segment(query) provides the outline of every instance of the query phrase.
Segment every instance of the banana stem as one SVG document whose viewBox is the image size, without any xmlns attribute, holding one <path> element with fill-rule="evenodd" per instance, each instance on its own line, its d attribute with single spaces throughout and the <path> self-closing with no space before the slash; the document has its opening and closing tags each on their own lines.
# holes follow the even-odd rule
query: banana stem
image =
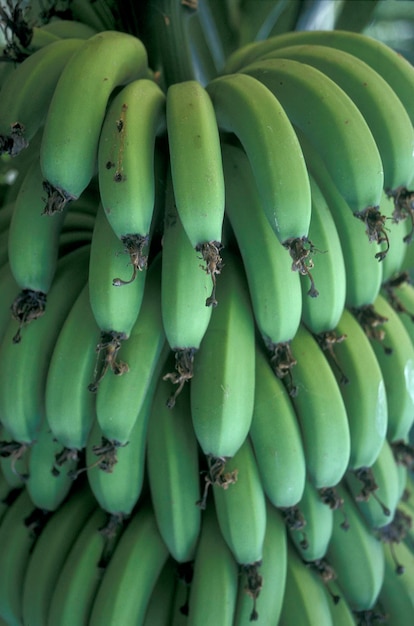
<svg viewBox="0 0 414 626">
<path fill-rule="evenodd" d="M 22 330 L 26 326 L 31 322 L 39 318 L 45 313 L 47 297 L 45 293 L 28 289 L 23 289 L 14 300 L 11 306 L 12 317 L 20 324 L 17 331 L 13 338 L 13 343 L 20 343 Z"/>
</svg>

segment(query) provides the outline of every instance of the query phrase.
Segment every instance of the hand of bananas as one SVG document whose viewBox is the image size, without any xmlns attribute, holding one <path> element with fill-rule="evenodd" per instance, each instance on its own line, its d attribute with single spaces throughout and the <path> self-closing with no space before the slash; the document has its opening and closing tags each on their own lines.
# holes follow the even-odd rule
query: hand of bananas
<svg viewBox="0 0 414 626">
<path fill-rule="evenodd" d="M 411 625 L 414 612 L 414 284 L 414 190 L 414 67 L 387 45 L 364 34 L 343 30 L 291 30 L 228 50 L 224 44 L 215 51 L 220 71 L 188 72 L 203 55 L 194 43 L 201 31 L 209 47 L 214 2 L 157 2 L 172 11 L 163 17 L 178 47 L 181 32 L 186 59 L 159 60 L 140 36 L 117 27 L 115 2 L 74 0 L 63 10 L 54 2 L 43 23 L 29 28 L 19 1 L 0 8 L 5 62 L 0 64 L 0 240 L 0 623 L 10 626 L 180 626 L 241 626 L 255 621 L 266 626 Z"/>
</svg>

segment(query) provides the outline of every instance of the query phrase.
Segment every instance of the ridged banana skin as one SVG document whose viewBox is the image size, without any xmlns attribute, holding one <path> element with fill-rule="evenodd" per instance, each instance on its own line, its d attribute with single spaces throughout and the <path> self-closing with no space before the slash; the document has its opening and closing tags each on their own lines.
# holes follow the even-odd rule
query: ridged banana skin
<svg viewBox="0 0 414 626">
<path fill-rule="evenodd" d="M 172 413 L 165 401 L 167 383 L 160 378 L 154 396 L 148 425 L 147 442 L 147 471 L 152 504 L 160 533 L 172 557 L 179 563 L 185 563 L 194 559 L 201 523 L 201 510 L 196 504 L 200 499 L 200 491 L 198 445 L 192 424 L 189 386 L 186 385 L 177 399 Z"/>
<path fill-rule="evenodd" d="M 414 418 L 414 348 L 410 337 L 398 315 L 383 295 L 379 294 L 373 304 L 374 310 L 388 320 L 382 325 L 385 335 L 383 341 L 370 340 L 378 360 L 384 378 L 388 407 L 388 419 L 387 438 L 391 443 L 400 440 L 407 440 Z M 393 353 L 387 354 L 383 348 L 391 348 Z"/>
<path fill-rule="evenodd" d="M 391 623 L 396 626 L 410 626 L 412 622 L 412 617 L 414 610 L 414 553 L 402 542 L 394 546 L 394 550 L 398 561 L 404 565 L 405 569 L 404 573 L 400 575 L 395 571 L 396 567 L 389 545 L 384 545 L 385 561 L 385 567 L 384 582 L 379 595 L 379 604 Z"/>
<path fill-rule="evenodd" d="M 361 33 L 338 30 L 312 30 L 305 31 L 285 33 L 251 45 L 234 53 L 228 60 L 225 68 L 225 72 L 233 72 L 238 70 L 244 65 L 251 62 L 270 51 L 291 45 L 308 44 L 324 45 L 350 53 L 368 64 L 384 78 L 399 97 L 410 116 L 412 123 L 414 123 L 414 108 L 411 95 L 414 84 L 414 74 L 412 66 L 405 58 L 383 42 Z"/>
<path fill-rule="evenodd" d="M 214 506 L 208 506 L 203 515 L 201 532 L 194 563 L 194 573 L 190 588 L 189 611 L 187 620 L 188 626 L 232 626 L 236 607 L 238 588 L 238 568 L 233 556 L 222 536 L 215 513 Z"/>
<path fill-rule="evenodd" d="M 351 447 L 348 468 L 353 470 L 363 467 L 370 467 L 376 460 L 381 450 L 387 433 L 388 409 L 384 378 L 371 344 L 356 319 L 348 309 L 344 309 L 336 328 L 339 336 L 346 335 L 345 340 L 333 346 L 333 350 L 342 372 L 338 372 L 337 366 L 328 350 L 326 354 L 327 358 L 338 381 L 347 412 L 351 441 Z M 345 384 L 341 384 L 341 375 L 346 376 L 349 381 Z"/>
<path fill-rule="evenodd" d="M 333 529 L 333 525 L 334 521 L 332 508 L 323 501 L 319 493 L 310 480 L 307 480 L 303 494 L 298 507 L 306 523 L 305 527 L 297 531 L 293 528 L 288 528 L 289 535 L 298 552 L 299 556 L 305 561 L 310 562 L 322 559 L 325 557 Z M 306 546 L 302 545 L 305 533 L 306 537 Z"/>
<path fill-rule="evenodd" d="M 0 387 L 1 391 L 0 410 L 1 419 L 13 439 L 22 443 L 29 443 L 36 439 L 37 432 L 44 414 L 44 391 L 50 358 L 59 332 L 73 303 L 87 280 L 89 251 L 89 247 L 85 246 L 62 258 L 58 265 L 54 283 L 48 295 L 47 310 L 44 315 L 23 329 L 21 342 L 16 344 L 13 340 L 20 324 L 12 318 L 9 323 L 1 345 L 1 351 L 4 359 L 0 365 Z"/>
<path fill-rule="evenodd" d="M 106 113 L 99 140 L 98 159 L 98 171 L 100 198 L 107 217 L 115 233 L 120 239 L 126 236 L 137 235 L 148 237 L 155 204 L 155 186 L 154 153 L 156 137 L 165 129 L 165 94 L 155 82 L 145 77 L 129 83 L 119 91 L 110 104 Z"/>
<path fill-rule="evenodd" d="M 44 193 L 42 185 L 42 177 L 39 159 L 35 159 L 22 181 L 15 203 L 15 207 L 9 229 L 8 244 L 8 257 L 11 269 L 16 281 L 22 289 L 29 289 L 47 294 L 50 289 L 56 270 L 59 254 L 59 238 L 66 215 L 66 211 L 50 216 L 43 214 L 44 202 Z"/>
<path fill-rule="evenodd" d="M 56 581 L 67 556 L 78 534 L 82 529 L 88 517 L 96 506 L 95 501 L 90 490 L 83 488 L 75 492 L 56 510 L 47 523 L 34 547 L 27 566 L 24 578 L 22 604 L 23 623 L 31 624 L 35 626 L 46 626 L 50 603 L 55 587 Z"/>
<path fill-rule="evenodd" d="M 149 388 L 161 357 L 164 352 L 166 342 L 161 313 L 161 261 L 158 257 L 148 268 L 142 304 L 137 318 L 133 326 L 128 340 L 123 343 L 119 352 L 119 359 L 128 364 L 128 371 L 119 377 L 109 370 L 101 381 L 96 394 L 96 416 L 103 436 L 110 441 L 123 445 L 128 442 Z"/>
<path fill-rule="evenodd" d="M 74 19 L 56 19 L 39 27 L 45 32 L 50 33 L 62 39 L 76 37 L 82 39 L 87 39 L 98 32 L 92 26 Z"/>
<path fill-rule="evenodd" d="M 194 373 L 191 383 L 191 411 L 195 433 L 204 454 L 214 457 L 233 457 L 248 435 L 253 413 L 254 395 L 255 339 L 254 321 L 245 280 L 237 263 L 237 258 L 232 258 L 228 255 L 224 258 L 225 266 L 220 277 L 217 292 L 220 304 L 213 311 L 209 325 L 194 360 Z"/>
<path fill-rule="evenodd" d="M 206 88 L 213 102 L 220 131 L 234 133 L 242 145 L 250 161 L 262 201 L 263 209 L 279 241 L 283 244 L 293 239 L 307 237 L 311 214 L 311 200 L 308 176 L 302 152 L 296 135 L 282 104 L 263 84 L 249 76 L 240 73 L 216 78 L 209 83 Z"/>
<path fill-rule="evenodd" d="M 323 352 L 309 331 L 302 324 L 292 342 L 292 350 L 297 360 L 293 375 L 297 393 L 292 399 L 296 412 L 302 434 L 308 476 L 316 488 L 333 487 L 340 482 L 348 466 L 350 455 L 350 434 L 347 413 L 337 381 Z"/>
<path fill-rule="evenodd" d="M 225 200 L 224 178 L 223 174 L 219 131 L 215 114 L 209 94 L 199 82 L 194 80 L 188 80 L 169 85 L 166 97 L 166 109 L 167 131 L 174 195 L 178 213 L 184 228 L 194 248 L 206 242 L 221 242 Z"/>
<path fill-rule="evenodd" d="M 321 71 L 345 91 L 359 109 L 366 120 L 378 147 L 384 169 L 384 188 L 389 192 L 405 186 L 411 181 L 414 170 L 414 130 L 409 116 L 403 104 L 386 80 L 367 64 L 349 53 L 329 47 L 315 44 L 303 44 L 279 49 L 261 57 L 262 59 L 275 58 L 284 58 L 296 60 L 309 65 Z"/>
<path fill-rule="evenodd" d="M 242 72 L 254 77 L 271 90 L 279 100 L 292 124 L 304 133 L 320 154 L 327 169 L 353 212 L 361 212 L 370 207 L 378 207 L 384 185 L 383 167 L 377 145 L 365 118 L 351 99 L 335 82 L 315 68 L 297 61 L 286 59 L 270 59 L 259 61 L 243 68 Z"/>
<path fill-rule="evenodd" d="M 167 177 L 166 186 L 165 216 L 162 243 L 161 305 L 163 325 L 166 337 L 171 349 L 177 352 L 184 349 L 191 349 L 198 350 L 211 318 L 213 307 L 205 305 L 211 293 L 211 278 L 206 272 L 200 271 L 200 255 L 196 251 L 185 230 L 175 205 L 171 178 Z"/>
<path fill-rule="evenodd" d="M 222 149 L 226 188 L 226 212 L 237 241 L 247 279 L 255 320 L 265 342 L 270 345 L 290 341 L 296 333 L 301 317 L 303 302 L 299 273 L 292 270 L 292 258 L 284 247 L 279 245 L 263 209 L 262 201 L 248 156 L 240 147 L 222 143 Z"/>
<path fill-rule="evenodd" d="M 326 593 L 328 596 L 328 586 L 329 588 L 329 595 L 328 600 L 330 604 L 330 608 L 333 624 L 336 626 L 355 626 L 355 616 L 341 590 L 338 585 L 336 580 L 331 581 L 330 580 L 326 589 Z M 334 602 L 330 594 L 340 598 L 338 602 Z"/>
<path fill-rule="evenodd" d="M 119 286 L 113 284 L 114 279 L 119 278 L 129 280 L 128 270 L 129 258 L 125 253 L 125 247 L 114 232 L 101 205 L 100 205 L 96 216 L 94 229 L 92 237 L 89 273 L 90 303 L 97 323 L 103 332 L 116 332 L 128 337 L 137 318 L 142 302 L 146 278 L 146 272 L 139 272 L 135 279 L 132 283 Z"/>
<path fill-rule="evenodd" d="M 124 531 L 107 566 L 93 605 L 89 622 L 89 626 L 96 626 L 104 624 L 115 626 L 121 623 L 127 626 L 131 626 L 142 623 L 151 594 L 160 573 L 168 557 L 168 550 L 159 533 L 151 506 L 147 505 L 138 510 L 133 516 Z"/>
<path fill-rule="evenodd" d="M 394 293 L 400 306 L 402 305 L 403 310 L 398 312 L 399 317 L 410 336 L 412 343 L 414 340 L 414 322 L 410 317 L 414 312 L 414 285 L 408 281 L 404 281 L 395 288 L 394 289 Z M 386 292 L 381 292 L 388 300 Z"/>
<path fill-rule="evenodd" d="M 333 626 L 333 623 L 330 611 L 330 600 L 326 595 L 322 581 L 300 558 L 297 554 L 293 545 L 288 543 L 288 551 L 286 581 L 285 590 L 279 625 L 288 626 L 292 624 L 305 624 L 308 626 L 318 626 L 322 624 L 325 626 Z"/>
<path fill-rule="evenodd" d="M 14 300 L 20 292 L 20 287 L 17 283 L 11 270 L 9 263 L 7 262 L 0 268 L 0 290 L 2 294 L 2 300 L 0 306 L 0 342 L 7 327 L 7 325 L 11 317 L 10 307 Z"/>
<path fill-rule="evenodd" d="M 137 38 L 129 34 L 115 31 L 100 32 L 84 41 L 81 47 L 66 65 L 55 88 L 46 118 L 40 153 L 43 175 L 46 181 L 66 197 L 77 198 L 88 185 L 94 173 L 96 167 L 99 136 L 109 98 L 114 88 L 146 75 L 148 68 L 147 54 L 142 42 Z"/>
<path fill-rule="evenodd" d="M 314 335 L 334 330 L 337 325 L 345 306 L 346 294 L 346 273 L 345 262 L 338 231 L 328 204 L 314 178 L 310 175 L 310 180 L 312 200 L 312 213 L 309 234 L 309 238 L 318 252 L 311 272 L 313 280 L 319 293 L 317 297 L 309 297 L 308 290 L 309 290 L 307 277 L 301 277 L 302 295 L 302 321 Z"/>
<path fill-rule="evenodd" d="M 99 341 L 100 333 L 89 303 L 89 286 L 86 282 L 72 306 L 56 340 L 51 357 L 47 375 L 45 393 L 45 414 L 47 422 L 60 449 L 65 448 L 76 453 L 84 449 L 95 418 L 95 396 L 89 391 L 88 386 L 93 379 L 96 360 L 96 346 Z M 66 472 L 66 465 L 63 471 Z"/>
<path fill-rule="evenodd" d="M 12 144 L 9 149 L 13 155 L 18 154 L 20 148 L 24 148 L 24 143 L 30 142 L 38 130 L 44 123 L 55 88 L 65 66 L 74 53 L 79 50 L 84 42 L 78 38 L 58 40 L 34 52 L 19 64 L 1 87 L 0 108 L 0 134 L 6 142 L 10 138 Z M 16 123 L 22 128 L 23 146 L 19 137 L 14 141 L 13 127 Z"/>
<path fill-rule="evenodd" d="M 286 526 L 280 512 L 267 501 L 266 506 L 266 529 L 263 546 L 263 562 L 260 568 L 260 572 L 263 578 L 263 587 L 256 602 L 257 611 L 259 616 L 259 623 L 268 624 L 275 624 L 279 623 L 285 588 L 287 563 L 287 543 Z M 240 577 L 234 626 L 246 626 L 251 625 L 252 601 L 245 589 L 245 579 Z"/>
<path fill-rule="evenodd" d="M 156 624 L 164 625 L 171 624 L 171 612 L 173 608 L 174 599 L 177 582 L 176 579 L 176 565 L 173 559 L 169 558 L 165 564 L 161 572 L 153 589 L 147 608 L 143 622 L 143 626 L 152 626 Z"/>
<path fill-rule="evenodd" d="M 346 278 L 346 298 L 345 303 L 347 307 L 357 307 L 373 303 L 381 288 L 383 273 L 382 262 L 378 262 L 375 256 L 383 251 L 383 245 L 369 240 L 363 224 L 353 215 L 349 205 L 344 198 L 324 164 L 320 154 L 309 142 L 302 132 L 298 131 L 299 137 L 309 172 L 317 183 L 330 209 L 336 225 L 339 236 L 345 264 Z"/>
<path fill-rule="evenodd" d="M 361 483 L 352 472 L 348 472 L 346 476 L 346 482 L 350 491 L 357 500 L 357 504 L 368 525 L 374 529 L 383 527 L 390 523 L 394 517 L 395 512 L 399 502 L 400 490 L 399 475 L 396 462 L 390 445 L 385 438 L 381 451 L 371 467 L 374 479 L 378 487 L 374 494 L 370 495 L 367 501 L 358 501 L 358 495 L 361 490 Z M 387 507 L 388 511 L 384 510 L 383 506 Z"/>
<path fill-rule="evenodd" d="M 78 535 L 69 551 L 55 580 L 55 587 L 51 598 L 46 625 L 51 626 L 57 624 L 64 626 L 71 626 L 75 623 L 81 626 L 87 626 L 93 601 L 102 578 L 104 570 L 100 563 L 106 549 L 107 540 L 101 530 L 106 525 L 108 515 L 98 506 L 92 512 L 79 531 Z"/>
<path fill-rule="evenodd" d="M 297 505 L 303 494 L 306 476 L 306 466 L 301 433 L 295 412 L 288 394 L 282 381 L 276 377 L 264 353 L 257 348 L 255 360 L 256 367 L 255 378 L 255 394 L 253 416 L 250 428 L 249 434 L 253 447 L 264 491 L 268 499 L 275 507 L 286 508 Z"/>
<path fill-rule="evenodd" d="M 350 607 L 354 611 L 363 611 L 372 609 L 376 603 L 383 583 L 385 562 L 384 557 L 383 547 L 380 541 L 372 532 L 359 512 L 357 506 L 347 491 L 341 487 L 338 491 L 338 495 L 344 500 L 344 507 L 349 525 L 348 531 L 341 527 L 343 513 L 339 510 L 335 510 L 333 530 L 327 553 L 327 561 L 333 568 L 337 576 L 337 582 Z"/>
<path fill-rule="evenodd" d="M 33 512 L 35 508 L 26 490 L 23 489 L 4 516 L 0 528 L 0 539 L 2 547 L 0 558 L 0 616 L 6 621 L 9 626 L 19 626 L 22 622 L 22 598 L 24 577 L 31 550 L 35 541 L 35 535 L 25 523 L 25 519 Z"/>
</svg>

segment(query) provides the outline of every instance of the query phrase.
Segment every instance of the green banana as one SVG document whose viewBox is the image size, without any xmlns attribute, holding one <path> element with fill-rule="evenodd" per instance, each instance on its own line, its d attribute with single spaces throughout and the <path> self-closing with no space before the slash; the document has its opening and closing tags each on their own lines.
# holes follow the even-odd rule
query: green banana
<svg viewBox="0 0 414 626">
<path fill-rule="evenodd" d="M 30 143 L 35 134 L 44 124 L 50 103 L 58 81 L 69 59 L 81 48 L 83 41 L 77 37 L 63 40 L 57 40 L 33 53 L 21 62 L 1 87 L 0 108 L 0 153 L 6 153 L 15 156 Z"/>
<path fill-rule="evenodd" d="M 294 129 L 281 103 L 265 86 L 251 76 L 241 73 L 216 78 L 209 83 L 206 88 L 213 102 L 220 131 L 233 133 L 241 143 L 249 158 L 262 202 L 263 209 L 279 241 L 294 254 L 305 255 L 311 214 L 311 200 L 308 176 L 301 149 Z"/>
<path fill-rule="evenodd" d="M 10 488 L 13 490 L 19 490 L 24 487 L 28 477 L 28 448 L 25 446 L 20 446 L 14 442 L 12 437 L 5 427 L 0 423 L 1 446 L 0 461 L 1 472 Z"/>
<path fill-rule="evenodd" d="M 298 392 L 292 398 L 302 434 L 307 472 L 316 489 L 335 487 L 341 480 L 348 466 L 350 455 L 350 433 L 346 409 L 337 380 L 322 350 L 313 335 L 301 324 L 292 342 L 292 349 L 298 361 L 295 367 L 294 382 Z"/>
<path fill-rule="evenodd" d="M 306 467 L 301 434 L 296 415 L 288 394 L 282 382 L 274 374 L 268 360 L 257 346 L 255 360 L 255 394 L 253 414 L 249 434 L 253 447 L 264 490 L 268 499 L 277 508 L 289 508 L 297 505 L 301 498 L 305 487 Z"/>
<path fill-rule="evenodd" d="M 220 254 L 225 204 L 225 193 L 219 130 L 209 93 L 197 80 L 185 80 L 170 85 L 167 90 L 166 99 L 166 115 L 168 143 L 173 190 L 177 211 L 184 229 L 192 245 L 201 255 L 206 265 L 206 271 L 211 275 L 213 283 L 213 291 L 206 304 L 215 306 L 215 278 L 220 272 L 221 261 Z"/>
<path fill-rule="evenodd" d="M 98 172 L 100 197 L 105 214 L 115 233 L 124 245 L 126 253 L 130 256 L 133 272 L 128 282 L 134 280 L 137 272 L 147 267 L 147 256 L 144 250 L 148 244 L 150 228 L 154 210 L 155 193 L 154 151 L 156 139 L 165 129 L 165 95 L 161 89 L 154 81 L 146 77 L 130 82 L 119 91 L 111 102 L 106 113 L 99 140 L 98 155 Z"/>
<path fill-rule="evenodd" d="M 385 257 L 381 262 L 382 268 L 382 283 L 386 285 L 400 274 L 403 268 L 404 261 L 409 244 L 413 236 L 414 228 L 414 221 L 406 215 L 398 213 L 398 209 L 392 199 L 383 191 L 380 207 L 380 212 L 386 219 L 387 236 L 389 241 L 389 249 Z"/>
<path fill-rule="evenodd" d="M 80 531 L 96 506 L 95 501 L 89 489 L 84 487 L 73 492 L 70 496 L 54 513 L 48 521 L 33 549 L 25 571 L 22 593 L 22 608 L 23 622 L 37 626 L 43 626 L 47 624 L 48 613 L 57 578 L 68 554 Z"/>
<path fill-rule="evenodd" d="M 240 147 L 223 142 L 222 147 L 226 189 L 226 212 L 235 235 L 246 275 L 255 321 L 270 353 L 275 372 L 281 378 L 289 375 L 294 362 L 294 357 L 290 351 L 290 342 L 298 329 L 305 299 L 314 300 L 308 295 L 317 295 L 311 278 L 311 286 L 308 293 L 302 297 L 299 272 L 292 271 L 292 260 L 286 249 L 278 243 L 262 208 L 263 204 L 254 177 L 252 167 L 246 154 Z M 305 264 L 301 270 L 310 274 Z"/>
<path fill-rule="evenodd" d="M 190 626 L 232 626 L 236 607 L 238 588 L 238 569 L 234 557 L 223 538 L 218 524 L 214 507 L 208 506 L 203 515 L 200 537 L 194 562 L 194 574 L 191 582 L 189 602 L 189 611 L 186 623 Z"/>
<path fill-rule="evenodd" d="M 127 341 L 123 342 L 119 355 L 120 361 L 128 364 L 128 371 L 121 376 L 117 376 L 116 372 L 110 371 L 100 382 L 96 395 L 96 416 L 103 436 L 117 446 L 126 444 L 136 421 L 161 357 L 165 350 L 165 333 L 163 329 L 161 313 L 161 260 L 159 257 L 153 260 L 148 270 L 141 309 Z"/>
<path fill-rule="evenodd" d="M 80 49 L 73 55 L 61 74 L 48 109 L 41 146 L 40 156 L 47 198 L 45 211 L 52 212 L 61 210 L 67 202 L 80 196 L 90 182 L 96 167 L 99 136 L 109 98 L 112 92 L 117 86 L 145 76 L 148 70 L 147 54 L 142 42 L 137 38 L 124 32 L 109 30 L 97 34 L 82 42 Z"/>
<path fill-rule="evenodd" d="M 191 379 L 193 372 L 192 368 L 195 354 L 199 348 L 210 321 L 213 307 L 207 305 L 210 294 L 211 277 L 205 272 L 200 272 L 200 258 L 188 237 L 175 206 L 171 175 L 167 175 L 164 227 L 162 238 L 161 309 L 164 332 L 171 350 L 175 353 L 176 361 L 173 371 L 164 376 L 177 386 L 169 401 L 169 405 L 172 407 L 184 384 Z"/>
<path fill-rule="evenodd" d="M 154 587 L 148 604 L 143 622 L 143 626 L 152 626 L 155 624 L 164 625 L 171 624 L 170 619 L 173 606 L 175 592 L 176 588 L 175 563 L 173 559 L 169 558 L 166 562 L 160 574 Z"/>
<path fill-rule="evenodd" d="M 6 329 L 11 316 L 10 306 L 14 301 L 20 291 L 20 288 L 15 279 L 8 262 L 7 262 L 0 267 L 0 290 L 2 294 L 2 299 L 0 307 L 0 342 Z"/>
<path fill-rule="evenodd" d="M 194 432 L 191 419 L 189 386 L 185 387 L 176 402 L 173 416 L 165 401 L 165 382 L 160 378 L 155 391 L 148 423 L 147 444 L 147 472 L 152 504 L 160 533 L 172 557 L 180 564 L 193 560 L 200 531 L 201 521 L 201 510 L 196 504 L 200 499 L 198 444 Z"/>
<path fill-rule="evenodd" d="M 93 27 L 78 20 L 61 18 L 59 19 L 55 19 L 41 26 L 40 27 L 42 31 L 53 34 L 61 39 L 73 38 L 75 37 L 81 39 L 87 39 L 98 32 Z"/>
<path fill-rule="evenodd" d="M 266 528 L 263 545 L 263 562 L 260 569 L 263 580 L 263 587 L 256 601 L 257 611 L 259 618 L 259 623 L 268 624 L 278 624 L 283 601 L 286 577 L 287 561 L 287 541 L 286 528 L 281 513 L 267 501 L 266 506 Z M 252 609 L 251 599 L 246 590 L 246 582 L 242 576 L 240 578 L 234 622 L 234 626 L 246 626 L 251 623 Z"/>
<path fill-rule="evenodd" d="M 168 550 L 158 531 L 154 513 L 148 504 L 144 504 L 131 518 L 120 538 L 105 571 L 102 581 L 97 592 L 90 616 L 89 625 L 94 626 L 105 624 L 112 626 L 122 623 L 126 626 L 131 626 L 142 623 L 152 592 L 158 577 L 168 557 Z"/>
<path fill-rule="evenodd" d="M 339 383 L 347 414 L 351 440 L 351 448 L 348 469 L 355 470 L 364 467 L 370 467 L 378 457 L 386 437 L 388 417 L 388 406 L 383 375 L 373 349 L 363 330 L 348 308 L 344 310 L 335 331 L 346 339 L 342 342 L 337 343 L 332 347 L 332 351 L 326 350 L 326 356 Z M 338 362 L 340 367 L 338 371 Z"/>
<path fill-rule="evenodd" d="M 329 599 L 332 621 L 335 626 L 355 626 L 355 615 L 352 611 L 346 599 L 343 595 L 338 585 L 336 580 L 329 580 L 329 592 L 331 596 Z M 335 598 L 336 601 L 332 601 L 332 597 Z M 328 588 L 326 588 L 326 592 L 328 593 Z"/>
<path fill-rule="evenodd" d="M 194 429 L 202 451 L 213 460 L 212 466 L 217 467 L 216 460 L 221 459 L 218 465 L 222 468 L 222 460 L 234 455 L 247 437 L 252 418 L 254 399 L 255 333 L 253 316 L 248 296 L 248 292 L 238 259 L 227 254 L 218 290 L 221 300 L 219 306 L 213 310 L 209 325 L 194 360 L 194 375 L 191 381 L 191 411 Z"/>
<path fill-rule="evenodd" d="M 361 112 L 368 124 L 379 150 L 384 170 L 384 189 L 390 194 L 394 194 L 400 187 L 406 187 L 412 178 L 414 169 L 414 132 L 411 120 L 403 104 L 385 79 L 366 63 L 353 55 L 341 50 L 317 44 L 303 44 L 284 47 L 262 56 L 261 59 L 279 58 L 292 59 L 311 66 L 321 71 L 346 92 Z"/>
<path fill-rule="evenodd" d="M 379 603 L 391 624 L 398 626 L 410 626 L 414 609 L 414 556 L 412 551 L 408 549 L 402 541 L 394 549 L 398 554 L 398 560 L 404 564 L 405 568 L 405 572 L 399 575 L 395 570 L 395 563 L 394 556 L 389 546 L 384 545 L 385 561 L 384 583 L 379 594 Z"/>
<path fill-rule="evenodd" d="M 59 262 L 54 282 L 48 295 L 48 312 L 24 329 L 24 335 L 20 343 L 22 324 L 13 319 L 9 322 L 1 344 L 1 352 L 4 358 L 0 364 L 0 387 L 1 391 L 0 410 L 1 420 L 14 440 L 23 444 L 29 444 L 35 440 L 44 412 L 44 391 L 48 367 L 57 336 L 74 301 L 87 280 L 89 248 L 85 246 L 65 256 Z"/>
<path fill-rule="evenodd" d="M 343 90 L 332 80 L 315 68 L 297 61 L 286 59 L 271 59 L 259 61 L 243 68 L 242 72 L 260 81 L 271 90 L 279 100 L 293 126 L 300 129 L 319 153 L 330 175 L 353 212 L 365 219 L 373 213 L 377 213 L 384 184 L 383 168 L 379 151 L 367 122 L 355 104 Z"/>
</svg>

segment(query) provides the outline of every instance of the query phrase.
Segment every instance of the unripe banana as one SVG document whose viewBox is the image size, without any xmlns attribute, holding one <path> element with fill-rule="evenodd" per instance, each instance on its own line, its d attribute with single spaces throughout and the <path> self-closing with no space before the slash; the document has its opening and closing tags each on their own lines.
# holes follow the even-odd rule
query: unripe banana
<svg viewBox="0 0 414 626">
<path fill-rule="evenodd" d="M 0 425 L 1 446 L 0 463 L 1 472 L 11 490 L 19 490 L 24 487 L 28 476 L 28 448 L 25 446 L 20 446 L 14 442 L 12 437 L 4 426 Z"/>
<path fill-rule="evenodd" d="M 115 87 L 145 76 L 148 70 L 146 50 L 139 39 L 126 33 L 110 30 L 105 32 L 101 32 L 84 41 L 79 49 L 66 65 L 56 86 L 47 114 L 41 148 L 41 163 L 47 196 L 46 208 L 47 212 L 60 211 L 67 202 L 80 196 L 91 180 L 96 167 L 99 136 L 109 98 Z"/>
<path fill-rule="evenodd" d="M 59 18 L 45 24 L 40 27 L 42 31 L 53 34 L 61 39 L 64 39 L 76 37 L 82 39 L 87 39 L 98 32 L 91 26 L 78 20 L 72 19 Z"/>
<path fill-rule="evenodd" d="M 130 82 L 118 92 L 110 104 L 105 116 L 99 140 L 98 159 L 98 173 L 101 202 L 108 220 L 118 238 L 123 242 L 126 254 L 130 256 L 133 272 L 129 281 L 134 280 L 137 272 L 147 267 L 147 255 L 145 249 L 149 241 L 149 236 L 155 201 L 155 186 L 154 153 L 156 138 L 165 128 L 165 95 L 155 82 L 146 77 Z"/>
<path fill-rule="evenodd" d="M 172 612 L 177 581 L 176 580 L 176 565 L 173 559 L 169 558 L 165 564 L 157 580 L 148 603 L 145 615 L 143 622 L 143 626 L 152 626 L 156 624 L 164 625 L 171 624 L 171 612 Z"/>
<path fill-rule="evenodd" d="M 385 565 L 384 582 L 379 595 L 379 603 L 384 613 L 392 624 L 396 626 L 410 626 L 414 609 L 414 556 L 412 551 L 402 542 L 394 546 L 394 552 L 388 545 L 384 545 L 385 561 Z M 396 573 L 395 560 L 395 555 L 399 562 L 403 563 L 405 569 L 402 574 Z"/>
<path fill-rule="evenodd" d="M 0 267 L 0 290 L 2 294 L 2 300 L 0 306 L 0 341 L 5 331 L 6 331 L 7 325 L 11 317 L 11 312 L 10 308 L 15 299 L 20 291 L 20 288 L 15 279 L 8 262 Z"/>
</svg>

